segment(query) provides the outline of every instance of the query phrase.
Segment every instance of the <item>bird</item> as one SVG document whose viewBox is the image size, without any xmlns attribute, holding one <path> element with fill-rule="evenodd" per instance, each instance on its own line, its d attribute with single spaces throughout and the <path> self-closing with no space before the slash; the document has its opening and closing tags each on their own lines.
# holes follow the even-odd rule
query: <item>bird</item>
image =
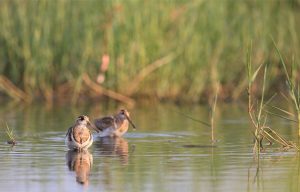
<svg viewBox="0 0 300 192">
<path fill-rule="evenodd" d="M 108 137 L 106 136 L 113 137 L 121 137 L 127 132 L 129 124 L 130 123 L 135 130 L 136 128 L 136 127 L 131 120 L 129 112 L 125 109 L 121 109 L 116 115 L 108 116 L 98 119 L 95 120 L 94 123 L 96 131 L 98 132 L 100 137 Z"/>
<path fill-rule="evenodd" d="M 76 120 L 74 125 L 68 129 L 65 139 L 65 143 L 70 150 L 79 151 L 86 150 L 91 146 L 93 142 L 93 138 L 91 132 L 88 127 L 89 126 L 91 126 L 90 120 L 89 120 L 88 116 L 82 115 L 80 115 Z"/>
</svg>

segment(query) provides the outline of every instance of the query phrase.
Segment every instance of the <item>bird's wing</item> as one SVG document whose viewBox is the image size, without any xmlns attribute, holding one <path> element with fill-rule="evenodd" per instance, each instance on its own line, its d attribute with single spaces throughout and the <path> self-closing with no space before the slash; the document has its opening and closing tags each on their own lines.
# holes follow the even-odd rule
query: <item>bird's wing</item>
<svg viewBox="0 0 300 192">
<path fill-rule="evenodd" d="M 68 140 L 71 141 L 72 140 L 71 137 L 73 126 L 69 128 L 66 134 L 66 137 L 68 137 Z"/>
<path fill-rule="evenodd" d="M 111 127 L 115 127 L 115 118 L 112 116 L 108 117 L 104 117 L 100 119 L 96 119 L 94 122 L 95 125 L 97 129 L 101 130 L 99 131 L 103 131 L 103 130 Z"/>
</svg>

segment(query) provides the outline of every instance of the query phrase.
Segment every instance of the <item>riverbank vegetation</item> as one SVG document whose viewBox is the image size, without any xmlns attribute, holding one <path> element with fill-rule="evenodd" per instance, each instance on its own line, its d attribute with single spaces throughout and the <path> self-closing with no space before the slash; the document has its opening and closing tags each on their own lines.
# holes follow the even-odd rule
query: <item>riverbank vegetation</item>
<svg viewBox="0 0 300 192">
<path fill-rule="evenodd" d="M 207 101 L 214 96 L 219 86 L 218 99 L 227 101 L 242 98 L 247 99 L 246 91 L 248 84 L 245 68 L 245 58 L 248 42 L 253 41 L 252 61 L 254 69 L 263 63 L 270 63 L 268 79 L 265 84 L 265 94 L 272 94 L 277 91 L 286 91 L 285 74 L 271 38 L 273 37 L 289 71 L 294 59 L 295 69 L 299 69 L 300 2 L 296 0 L 284 1 L 235 1 L 231 0 L 203 1 L 198 0 L 186 1 L 63 1 L 56 0 L 23 1 L 0 1 L 0 87 L 2 96 L 9 96 L 13 99 L 28 102 L 38 99 L 51 103 L 56 100 L 77 102 L 81 98 L 96 98 L 109 97 L 128 104 L 133 104 L 135 99 L 139 98 L 167 100 L 185 102 L 196 102 Z M 252 91 L 253 95 L 261 95 L 260 89 L 253 87 Z M 294 77 L 299 78 L 299 70 L 294 70 Z"/>
</svg>

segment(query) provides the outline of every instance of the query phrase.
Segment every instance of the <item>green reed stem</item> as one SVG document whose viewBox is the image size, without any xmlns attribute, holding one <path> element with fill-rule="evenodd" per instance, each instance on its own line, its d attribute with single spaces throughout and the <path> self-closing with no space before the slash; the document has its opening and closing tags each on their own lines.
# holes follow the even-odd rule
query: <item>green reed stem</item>
<svg viewBox="0 0 300 192">
<path fill-rule="evenodd" d="M 219 86 L 218 85 L 214 99 L 213 104 L 211 107 L 211 141 L 214 142 L 216 141 L 215 136 L 215 114 L 217 103 L 219 90 Z"/>
</svg>

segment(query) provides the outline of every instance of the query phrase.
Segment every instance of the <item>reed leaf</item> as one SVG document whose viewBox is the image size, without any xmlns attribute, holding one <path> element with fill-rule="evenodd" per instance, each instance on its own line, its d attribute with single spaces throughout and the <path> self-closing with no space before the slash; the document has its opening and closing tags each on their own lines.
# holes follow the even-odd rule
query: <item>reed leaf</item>
<svg viewBox="0 0 300 192">
<path fill-rule="evenodd" d="M 276 116 L 289 121 L 293 122 L 298 123 L 298 121 L 294 119 L 281 115 L 273 112 L 268 111 L 267 109 L 266 112 L 266 113 Z"/>
<path fill-rule="evenodd" d="M 295 115 L 292 113 L 279 107 L 277 107 L 273 105 L 267 105 L 269 106 L 284 113 L 287 115 L 294 117 Z"/>
</svg>

